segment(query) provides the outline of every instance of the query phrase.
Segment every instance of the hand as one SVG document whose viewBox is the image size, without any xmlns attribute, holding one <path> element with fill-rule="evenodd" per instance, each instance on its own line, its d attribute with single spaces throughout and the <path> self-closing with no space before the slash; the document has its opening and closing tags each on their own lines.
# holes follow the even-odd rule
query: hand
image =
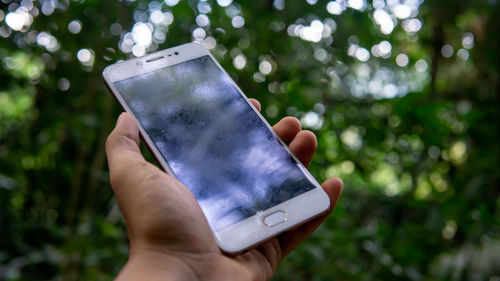
<svg viewBox="0 0 500 281">
<path fill-rule="evenodd" d="M 322 184 L 331 201 L 330 210 L 325 214 L 293 230 L 287 232 L 237 257 L 229 257 L 221 253 L 209 226 L 196 200 L 190 191 L 181 183 L 144 159 L 139 150 L 139 131 L 135 121 L 128 113 L 121 113 L 116 126 L 107 139 L 106 148 L 110 172 L 110 181 L 126 223 L 130 242 L 129 260 L 116 280 L 266 280 L 270 279 L 280 261 L 295 248 L 317 228 L 334 208 L 341 193 L 342 181 L 336 178 L 329 179 Z M 299 121 L 292 117 L 285 117 L 272 128 L 306 167 L 309 165 L 317 145 L 316 138 L 313 132 L 302 130 Z M 261 106 L 256 100 L 250 99 L 259 111 Z"/>
</svg>

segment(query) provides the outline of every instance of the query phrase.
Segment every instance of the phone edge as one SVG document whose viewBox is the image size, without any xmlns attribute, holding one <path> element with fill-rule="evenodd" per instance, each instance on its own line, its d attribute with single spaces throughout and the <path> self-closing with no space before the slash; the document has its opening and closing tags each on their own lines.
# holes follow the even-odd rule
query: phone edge
<svg viewBox="0 0 500 281">
<path fill-rule="evenodd" d="M 174 48 L 178 48 L 184 45 L 194 44 L 201 45 L 222 73 L 227 76 L 240 95 L 260 118 L 280 143 L 293 158 L 300 167 L 302 171 L 314 184 L 316 186 L 314 190 L 318 190 L 327 198 L 329 198 L 327 194 L 316 179 L 312 176 L 308 170 L 289 148 L 286 144 L 277 134 L 272 127 L 260 112 L 256 108 L 245 94 L 212 54 L 202 44 L 195 42 L 192 42 L 183 44 L 148 54 L 147 56 L 152 56 L 158 53 L 166 51 Z M 103 69 L 102 74 L 104 82 L 108 90 L 124 112 L 131 114 L 138 124 L 140 137 L 143 142 L 153 156 L 160 167 L 169 175 L 178 180 L 165 159 L 165 166 L 160 158 L 164 158 L 157 150 L 154 145 L 149 143 L 150 140 L 143 134 L 142 130 L 144 130 L 133 113 L 128 111 L 121 101 L 116 95 L 117 95 L 110 84 L 108 73 L 110 69 L 126 61 L 123 61 L 109 65 Z M 279 231 L 270 235 L 264 239 L 258 240 L 250 245 L 246 245 L 238 249 L 230 249 L 219 239 L 217 234 L 219 231 L 212 231 L 219 247 L 223 252 L 229 255 L 238 255 L 276 237 L 285 232 L 298 227 L 306 223 L 311 221 L 325 213 L 329 210 L 331 203 L 328 199 L 328 204 L 320 211 L 313 215 L 308 217 L 304 220 L 292 225 L 285 229 Z M 289 199 L 272 207 L 274 207 L 291 200 L 304 194 L 304 193 Z"/>
</svg>

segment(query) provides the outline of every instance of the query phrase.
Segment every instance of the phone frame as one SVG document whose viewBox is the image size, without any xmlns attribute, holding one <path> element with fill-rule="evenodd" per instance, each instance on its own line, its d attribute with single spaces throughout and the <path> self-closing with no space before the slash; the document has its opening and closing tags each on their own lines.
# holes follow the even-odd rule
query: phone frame
<svg viewBox="0 0 500 281">
<path fill-rule="evenodd" d="M 319 184 L 275 132 L 269 124 L 213 56 L 202 44 L 194 42 L 181 45 L 160 51 L 141 57 L 127 60 L 110 65 L 103 70 L 103 77 L 106 85 L 112 94 L 124 110 L 133 116 L 137 123 L 141 137 L 160 165 L 170 176 L 177 178 L 161 154 L 119 92 L 114 83 L 119 81 L 164 68 L 200 57 L 208 55 L 214 62 L 222 73 L 228 77 L 232 84 L 241 96 L 245 100 L 287 151 L 293 157 L 304 174 L 314 184 L 315 188 L 279 204 L 218 231 L 213 232 L 220 250 L 233 255 L 238 254 L 276 236 L 281 233 L 313 219 L 327 211 L 330 206 L 329 197 Z M 263 218 L 277 211 L 285 211 L 286 217 L 284 221 L 273 227 L 269 227 L 264 224 Z"/>
</svg>

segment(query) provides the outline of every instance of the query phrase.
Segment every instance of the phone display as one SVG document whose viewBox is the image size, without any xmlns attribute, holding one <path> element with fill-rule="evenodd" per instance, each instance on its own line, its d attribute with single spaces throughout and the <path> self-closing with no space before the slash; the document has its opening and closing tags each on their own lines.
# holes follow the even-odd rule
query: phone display
<svg viewBox="0 0 500 281">
<path fill-rule="evenodd" d="M 317 186 L 300 165 L 289 153 L 264 122 L 235 87 L 229 76 L 218 67 L 209 55 L 199 57 L 168 66 L 115 82 L 113 84 L 174 174 L 196 197 L 212 229 L 218 231 L 313 189 Z"/>
</svg>

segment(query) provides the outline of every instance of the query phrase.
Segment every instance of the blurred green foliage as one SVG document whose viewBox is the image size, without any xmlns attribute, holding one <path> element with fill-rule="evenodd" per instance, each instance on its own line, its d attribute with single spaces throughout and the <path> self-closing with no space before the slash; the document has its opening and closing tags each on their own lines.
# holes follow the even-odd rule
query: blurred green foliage
<svg viewBox="0 0 500 281">
<path fill-rule="evenodd" d="M 0 6 L 0 227 L 0 280 L 111 280 L 125 263 L 128 249 L 126 231 L 109 185 L 104 148 L 105 139 L 121 110 L 102 84 L 101 71 L 107 65 L 119 60 L 194 40 L 202 40 L 247 94 L 262 101 L 264 115 L 272 123 L 287 115 L 293 115 L 318 136 L 319 147 L 310 169 L 319 181 L 335 175 L 345 181 L 344 193 L 335 212 L 318 231 L 283 262 L 273 280 L 500 280 L 500 200 L 499 177 L 500 39 L 498 35 L 500 4 L 495 0 L 460 1 L 456 0 L 339 0 L 335 1 L 301 0 L 249 1 L 213 0 L 118 1 L 66 0 L 18 1 L 2 0 Z"/>
</svg>

